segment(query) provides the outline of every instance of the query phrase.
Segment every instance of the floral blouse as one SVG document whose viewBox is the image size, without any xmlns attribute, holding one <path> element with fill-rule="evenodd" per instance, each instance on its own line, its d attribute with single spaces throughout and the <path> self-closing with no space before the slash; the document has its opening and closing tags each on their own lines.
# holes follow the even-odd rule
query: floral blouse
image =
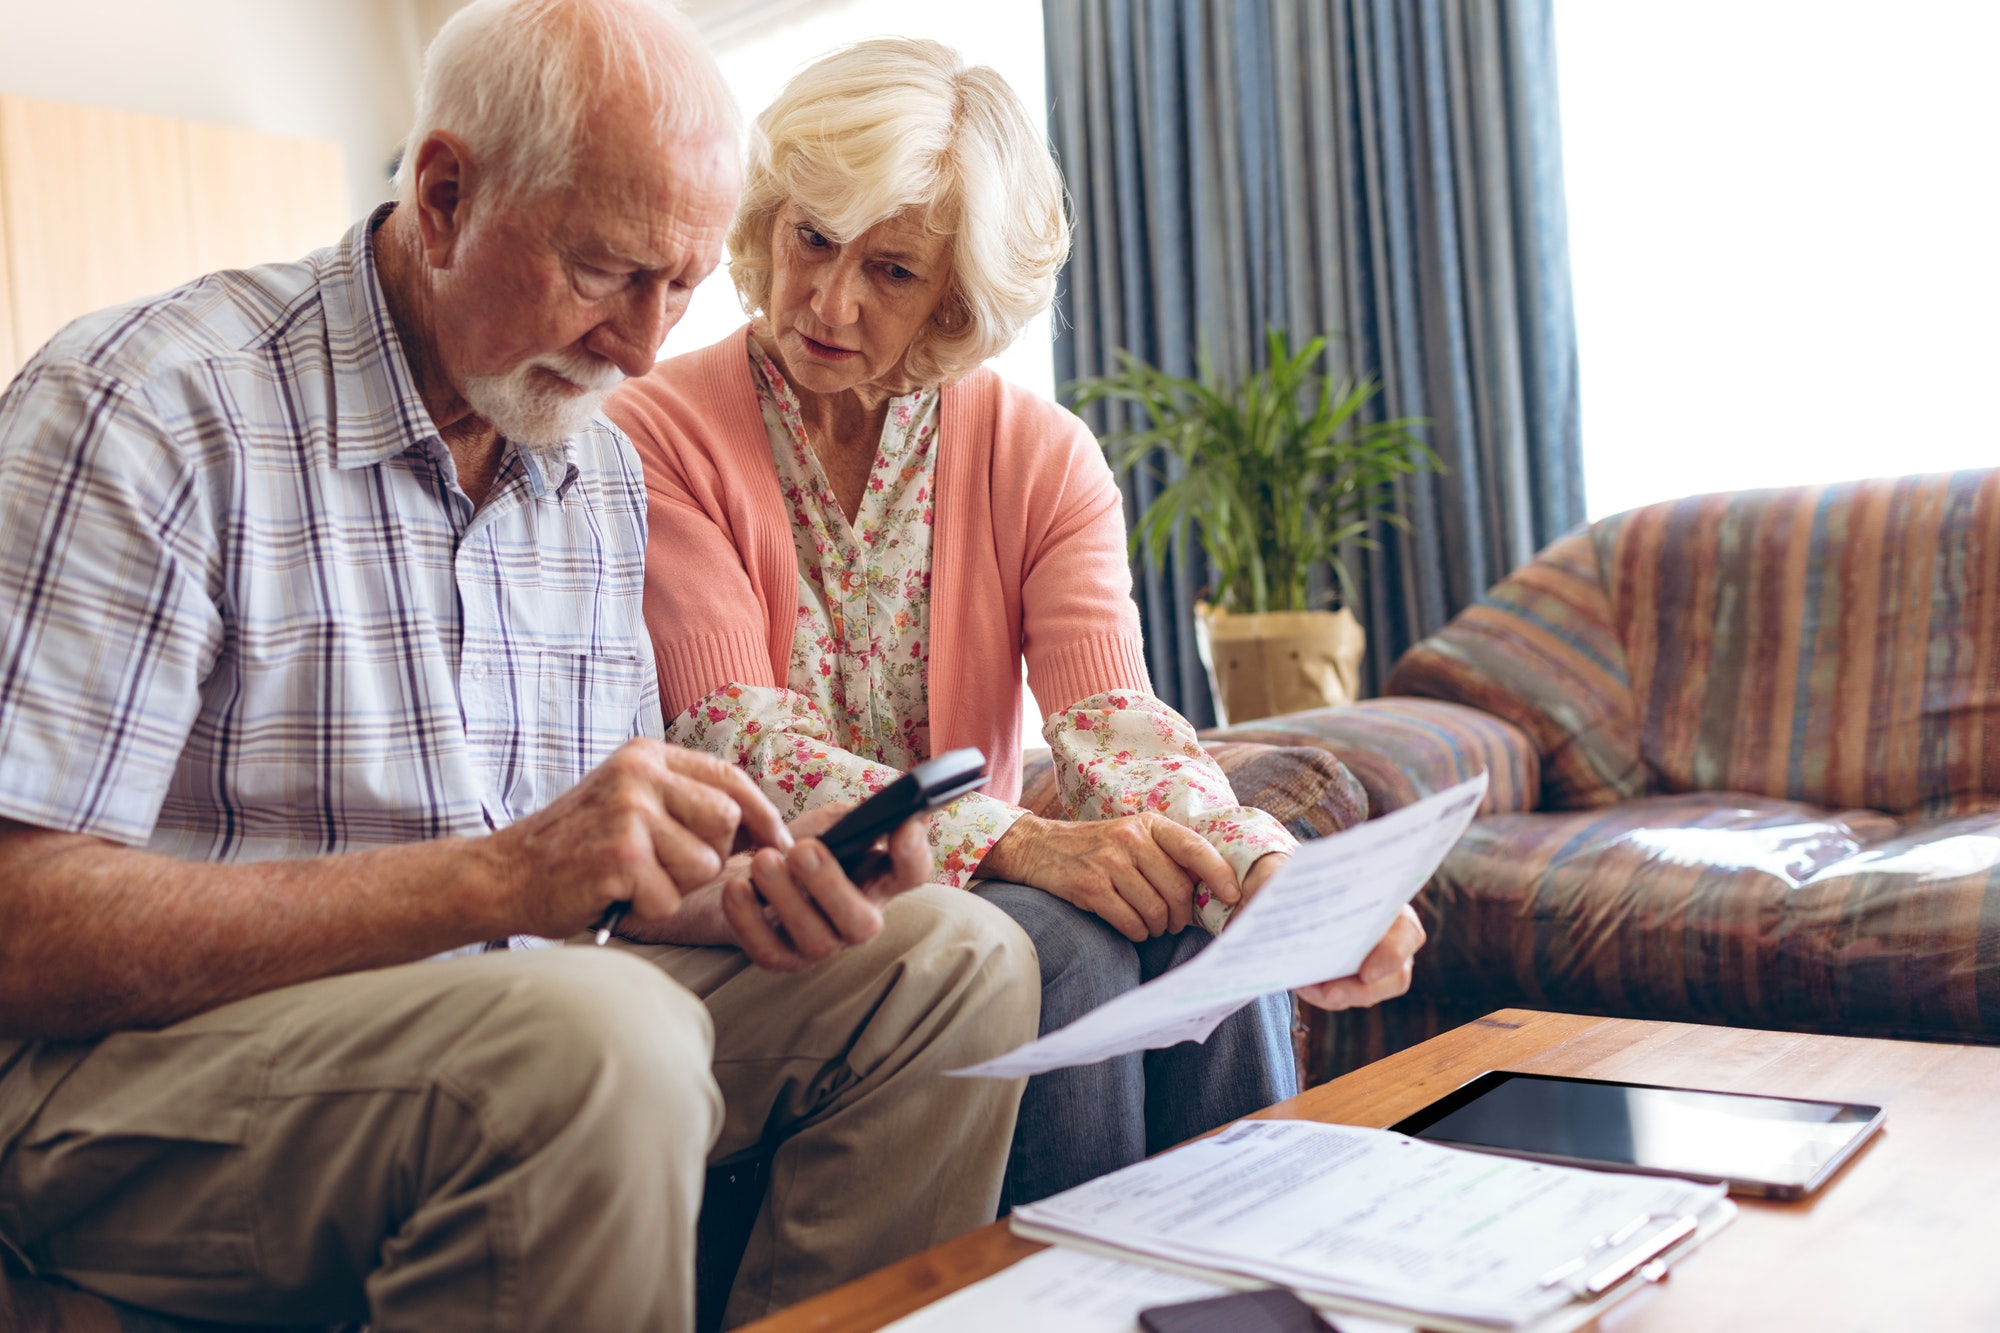
<svg viewBox="0 0 2000 1333">
<path fill-rule="evenodd" d="M 729 757 L 748 771 L 788 819 L 831 801 L 863 799 L 930 754 L 928 684 L 933 482 L 940 411 L 936 388 L 893 399 L 859 508 L 850 524 L 809 444 L 797 399 L 769 356 L 751 339 L 749 354 L 782 496 L 789 510 L 798 568 L 798 610 L 785 689 L 731 684 L 688 707 L 669 727 L 669 740 Z M 1156 697 L 1137 691 L 1111 691 L 1083 700 L 1048 718 L 1043 733 L 1052 748 L 1063 807 L 1072 819 L 1104 819 L 1153 810 L 1202 833 L 1241 877 L 1265 852 L 1290 850 L 1297 844 L 1272 816 L 1236 804 L 1227 780 L 1196 740 L 1192 727 Z M 974 793 L 931 815 L 929 835 L 939 883 L 961 887 L 1023 810 L 987 795 Z M 1198 892 L 1202 924 L 1219 931 L 1228 909 Z"/>
</svg>

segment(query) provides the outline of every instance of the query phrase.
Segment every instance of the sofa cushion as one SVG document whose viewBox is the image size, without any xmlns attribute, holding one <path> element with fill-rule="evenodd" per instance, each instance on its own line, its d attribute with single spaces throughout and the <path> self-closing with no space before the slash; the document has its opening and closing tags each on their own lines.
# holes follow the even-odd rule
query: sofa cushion
<svg viewBox="0 0 2000 1333">
<path fill-rule="evenodd" d="M 1495 715 L 1460 705 L 1420 698 L 1384 698 L 1296 713 L 1205 733 L 1205 738 L 1250 741 L 1279 746 L 1309 746 L 1328 750 L 1359 780 L 1365 790 L 1371 815 L 1377 817 L 1486 772 L 1490 783 L 1480 808 L 1482 814 L 1535 809 L 1541 797 L 1540 763 L 1534 744 L 1516 727 Z"/>
<path fill-rule="evenodd" d="M 1656 791 L 1745 790 L 1836 808 L 1867 807 L 1905 816 L 1936 817 L 1980 807 L 2000 790 L 2000 471 L 1978 471 L 1700 496 L 1648 507 L 1598 523 L 1592 532 L 1638 709 L 1642 753 Z"/>
<path fill-rule="evenodd" d="M 1385 683 L 1384 694 L 1416 696 L 1464 705 L 1503 718 L 1531 738 L 1540 757 L 1541 809 L 1589 809 L 1644 795 L 1648 791 L 1632 689 L 1592 535 L 1582 531 L 1560 540 L 1490 590 L 1442 630 L 1414 646 L 1396 664 Z"/>
<path fill-rule="evenodd" d="M 1368 812 L 1366 792 L 1355 778 L 1328 750 L 1315 746 L 1274 746 L 1241 741 L 1204 740 L 1204 746 L 1228 779 L 1239 803 L 1273 814 L 1294 836 L 1303 840 L 1346 829 L 1366 819 Z M 1048 750 L 1034 750 L 1025 755 L 1021 805 L 1033 813 L 1049 819 L 1065 819 Z"/>
<path fill-rule="evenodd" d="M 2000 1020 L 2000 814 L 1905 822 L 1873 811 L 1840 811 L 1745 794 L 1704 793 L 1635 800 L 1604 811 L 1498 815 L 1477 820 L 1417 902 L 1432 939 L 1418 963 L 1416 992 L 1474 1008 L 1510 1004 L 1781 1028 L 1990 1040 Z"/>
</svg>

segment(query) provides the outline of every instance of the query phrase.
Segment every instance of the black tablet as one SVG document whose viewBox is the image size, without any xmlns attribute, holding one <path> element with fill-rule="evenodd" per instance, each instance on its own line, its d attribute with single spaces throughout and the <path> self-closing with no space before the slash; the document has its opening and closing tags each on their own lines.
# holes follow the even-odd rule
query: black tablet
<svg viewBox="0 0 2000 1333">
<path fill-rule="evenodd" d="M 1784 1199 L 1801 1197 L 1820 1187 L 1885 1120 L 1880 1106 L 1494 1071 L 1488 1072 L 1391 1127 L 1395 1131 L 1442 1144 L 1545 1161 L 1727 1183 L 1732 1193 Z"/>
</svg>

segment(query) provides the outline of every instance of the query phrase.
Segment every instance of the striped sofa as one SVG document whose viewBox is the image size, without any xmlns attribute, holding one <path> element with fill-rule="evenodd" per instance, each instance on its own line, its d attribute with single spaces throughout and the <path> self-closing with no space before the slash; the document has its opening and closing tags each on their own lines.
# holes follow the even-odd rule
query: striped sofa
<svg viewBox="0 0 2000 1333">
<path fill-rule="evenodd" d="M 1558 541 L 1398 662 L 1380 699 L 1227 729 L 1227 739 L 1327 746 L 1361 782 L 1376 814 L 1486 769 L 1493 781 L 1481 816 L 1417 901 L 1431 936 L 1408 999 L 1315 1025 L 1308 1064 L 1319 1078 L 1343 1071 L 1503 1005 L 1784 1029 L 1974 1041 L 2000 1041 L 2000 470 L 1695 497 L 1611 517 Z"/>
</svg>

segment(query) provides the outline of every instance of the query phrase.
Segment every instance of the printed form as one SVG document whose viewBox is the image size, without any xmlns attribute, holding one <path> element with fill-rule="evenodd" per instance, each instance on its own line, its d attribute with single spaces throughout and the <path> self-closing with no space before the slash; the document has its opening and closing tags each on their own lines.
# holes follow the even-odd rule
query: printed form
<svg viewBox="0 0 2000 1333">
<path fill-rule="evenodd" d="M 1354 828 L 1301 844 L 1288 863 L 1199 955 L 1190 961 L 1088 1013 L 1067 1026 L 991 1060 L 951 1073 L 968 1077 L 1016 1077 L 1095 1062 L 1130 1052 L 1204 1040 L 1224 1018 L 1260 996 L 1354 974 L 1372 947 L 1437 868 L 1476 814 L 1489 782 L 1484 774 Z"/>
<path fill-rule="evenodd" d="M 1147 1266 L 1057 1246 L 1031 1256 L 886 1327 L 882 1333 L 1018 1333 L 1025 1328 L 1040 1333 L 1142 1333 L 1139 1316 L 1141 1310 L 1226 1295 L 1232 1288 Z M 1343 1314 L 1338 1317 L 1337 1333 L 1417 1333 L 1411 1325 Z"/>
<path fill-rule="evenodd" d="M 1719 1225 L 1732 1214 L 1723 1186 L 1557 1166 L 1441 1147 L 1382 1130 L 1283 1120 L 1247 1122 L 1013 1212 L 1012 1228 L 1028 1238 L 1093 1248 L 1286 1286 L 1304 1295 L 1343 1298 L 1392 1309 L 1508 1327 L 1529 1323 L 1578 1299 L 1584 1279 L 1691 1217 Z"/>
</svg>

